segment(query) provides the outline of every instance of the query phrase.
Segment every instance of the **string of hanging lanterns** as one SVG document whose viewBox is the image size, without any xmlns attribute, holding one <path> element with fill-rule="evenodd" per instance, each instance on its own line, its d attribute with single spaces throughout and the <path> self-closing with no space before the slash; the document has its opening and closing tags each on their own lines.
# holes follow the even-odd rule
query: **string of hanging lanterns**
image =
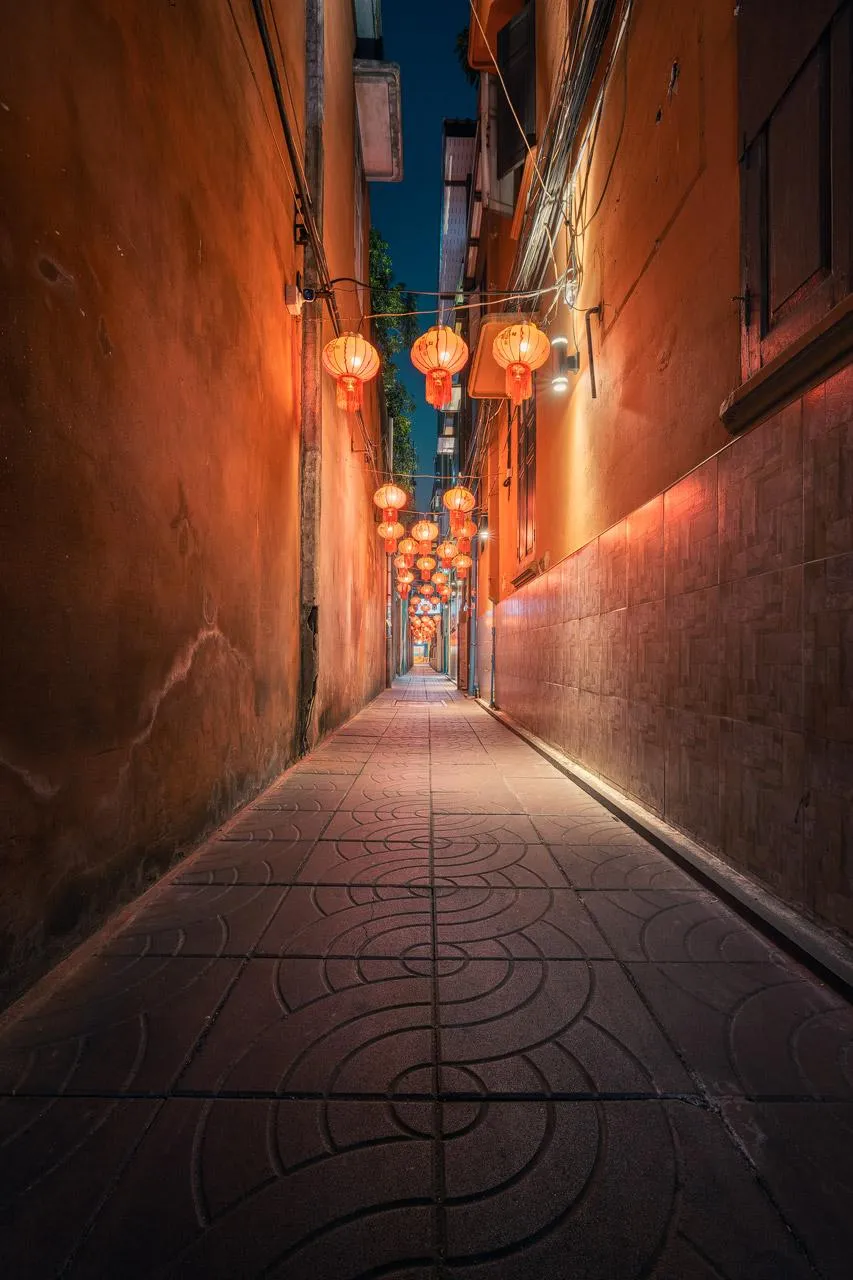
<svg viewBox="0 0 853 1280">
<path fill-rule="evenodd" d="M 427 639 L 435 632 L 435 620 L 429 615 L 434 602 L 440 606 L 451 602 L 450 572 L 463 582 L 473 564 L 471 548 L 478 526 L 472 515 L 477 504 L 474 492 L 459 484 L 444 492 L 443 504 L 449 515 L 450 536 L 436 545 L 441 531 L 433 519 L 420 518 L 407 530 L 398 517 L 409 499 L 406 491 L 392 481 L 377 488 L 372 500 L 383 515 L 376 528 L 396 571 L 396 591 L 402 600 L 410 600 L 409 619 L 411 628 Z M 547 336 L 533 321 L 505 326 L 493 340 L 492 355 L 505 372 L 506 394 L 513 408 L 532 396 L 532 374 L 547 361 L 551 346 Z M 440 410 L 447 407 L 452 401 L 452 376 L 464 368 L 470 356 L 466 342 L 448 325 L 434 325 L 417 339 L 410 350 L 413 364 L 425 377 L 426 402 Z M 381 366 L 378 351 L 359 334 L 350 332 L 331 340 L 322 351 L 322 365 L 335 380 L 337 406 L 353 414 L 363 406 L 363 386 L 377 376 Z"/>
<path fill-rule="evenodd" d="M 427 403 L 439 409 L 446 408 L 452 401 L 452 376 L 464 369 L 469 357 L 468 347 L 463 338 L 449 325 L 435 325 L 418 337 L 412 347 L 410 355 L 414 366 L 425 375 L 425 392 Z M 547 361 L 551 345 L 547 336 L 533 321 L 504 326 L 493 340 L 492 353 L 495 360 L 505 371 L 506 395 L 515 408 L 532 395 L 532 374 Z M 322 364 L 336 382 L 338 407 L 354 414 L 363 406 L 363 385 L 375 378 L 380 369 L 380 357 L 375 347 L 358 333 L 348 332 L 330 341 L 322 351 Z"/>
</svg>

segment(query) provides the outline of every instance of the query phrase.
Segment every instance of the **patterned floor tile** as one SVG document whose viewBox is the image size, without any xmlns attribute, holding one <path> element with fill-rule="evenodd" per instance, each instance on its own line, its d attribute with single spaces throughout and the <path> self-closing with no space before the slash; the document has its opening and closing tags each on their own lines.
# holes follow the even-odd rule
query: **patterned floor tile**
<svg viewBox="0 0 853 1280">
<path fill-rule="evenodd" d="M 430 894 L 383 886 L 309 887 L 298 886 L 290 890 L 259 943 L 257 954 L 307 956 L 403 957 L 412 949 L 432 945 Z"/>
<path fill-rule="evenodd" d="M 695 1086 L 620 967 L 612 961 L 448 960 L 438 965 L 439 1018 L 441 1030 L 442 1092 L 536 1095 L 569 1094 L 624 1094 L 695 1093 Z"/>
<path fill-rule="evenodd" d="M 787 1096 L 853 1099 L 853 1009 L 792 966 L 766 963 L 729 963 L 634 964 L 629 967 L 637 987 L 676 1047 L 710 1094 L 721 1095 Z"/>
<path fill-rule="evenodd" d="M 315 841 L 265 841 L 257 839 L 243 843 L 232 841 L 213 841 L 180 866 L 176 881 L 185 884 L 265 885 L 290 884 L 297 879 L 299 870 L 314 846 Z"/>
<path fill-rule="evenodd" d="M 560 1276 L 593 1280 L 711 1280 L 804 1280 L 814 1274 L 768 1197 L 761 1190 L 715 1115 L 681 1102 L 542 1103 L 484 1102 L 444 1104 L 447 1262 L 451 1274 L 469 1280 L 540 1280 Z"/>
<path fill-rule="evenodd" d="M 237 819 L 221 830 L 217 837 L 222 842 L 236 842 L 244 844 L 277 841 L 290 843 L 318 839 L 336 816 L 331 812 L 311 812 L 293 811 L 281 813 L 250 809 L 242 812 Z"/>
<path fill-rule="evenodd" d="M 368 850 L 380 853 L 386 849 L 403 848 L 428 849 L 430 828 L 429 803 L 425 801 L 415 804 L 398 801 L 387 801 L 367 808 L 336 813 L 323 833 L 326 840 L 360 841 Z"/>
<path fill-rule="evenodd" d="M 214 1025 L 178 1083 L 178 1089 L 209 1093 L 350 1094 L 388 1096 L 397 1093 L 430 1094 L 432 1090 L 432 986 L 429 961 L 414 956 L 411 960 L 289 959 L 281 961 L 252 959 L 242 971 Z"/>
<path fill-rule="evenodd" d="M 446 814 L 435 814 L 433 818 L 433 845 L 436 850 L 441 849 L 443 841 L 471 838 L 476 839 L 482 846 L 509 843 L 535 844 L 539 842 L 536 830 L 528 817 L 522 815 L 484 814 L 480 815 Z"/>
<path fill-rule="evenodd" d="M 32 1015 L 16 1021 L 5 1033 L 0 1044 L 0 1093 L 106 1094 L 162 1092 L 169 1089 L 238 973 L 240 962 L 234 959 L 134 958 L 103 956 L 91 961 L 56 990 Z"/>
<path fill-rule="evenodd" d="M 803 1241 L 818 1273 L 827 1280 L 848 1280 L 851 1268 L 850 1207 L 853 1202 L 853 1104 L 762 1103 L 725 1102 L 722 1112 L 739 1137 L 763 1180 L 799 1240 Z"/>
<path fill-rule="evenodd" d="M 296 882 L 302 884 L 329 885 L 348 885 L 352 884 L 419 887 L 428 889 L 432 883 L 429 852 L 424 848 L 389 848 L 380 853 L 373 852 L 362 842 L 322 840 L 316 844 L 298 874 Z"/>
<path fill-rule="evenodd" d="M 333 811 L 340 807 L 352 785 L 351 775 L 321 774 L 307 774 L 297 775 L 287 774 L 280 782 L 269 788 L 247 807 L 252 811 L 285 812 L 289 811 L 316 812 Z"/>
<path fill-rule="evenodd" d="M 533 820 L 540 837 L 547 844 L 568 844 L 615 845 L 626 846 L 641 850 L 648 850 L 649 842 L 626 826 L 601 806 L 598 813 L 581 812 L 572 816 L 559 817 L 536 815 Z"/>
<path fill-rule="evenodd" d="M 770 961 L 778 954 L 776 949 L 708 893 L 694 886 L 690 891 L 662 889 L 584 891 L 583 900 L 618 957 L 623 960 L 680 961 Z"/>
<path fill-rule="evenodd" d="M 36 1176 L 38 1193 L 6 1202 L 2 1250 L 10 1260 L 8 1276 L 118 1276 L 129 1280 L 156 1275 L 171 1280 L 219 1280 L 262 1275 L 284 1280 L 349 1280 L 379 1274 L 422 1279 L 431 1274 L 434 1242 L 432 1109 L 428 1106 L 332 1101 L 184 1100 L 164 1102 L 152 1122 L 149 1103 L 124 1102 L 77 1145 L 73 1141 L 81 1121 L 72 1112 L 85 1103 L 62 1100 L 49 1132 L 68 1131 L 67 1149 L 44 1149 Z M 121 1157 L 130 1151 L 133 1158 L 122 1168 Z"/>
<path fill-rule="evenodd" d="M 562 1280 L 772 1280 L 847 1276 L 852 1252 L 853 1010 L 526 744 L 441 678 L 421 672 L 394 686 L 275 782 L 141 903 L 119 934 L 104 934 L 100 955 L 59 973 L 0 1035 L 0 1275 L 226 1280 L 259 1275 L 286 1280 Z"/>
<path fill-rule="evenodd" d="M 253 950 L 281 901 L 284 891 L 281 887 L 216 885 L 192 885 L 179 882 L 161 887 L 156 893 L 110 943 L 106 950 L 110 954 L 136 955 L 213 956 L 245 956 Z"/>
<path fill-rule="evenodd" d="M 443 960 L 458 956 L 482 959 L 513 957 L 524 959 L 552 958 L 556 959 L 611 958 L 611 950 L 577 895 L 570 889 L 521 889 L 445 887 L 436 889 L 437 956 Z"/>
<path fill-rule="evenodd" d="M 564 817 L 571 819 L 592 820 L 596 819 L 609 820 L 612 816 L 600 803 L 574 784 L 564 778 L 533 778 L 513 777 L 508 784 L 517 796 L 524 812 L 533 815 Z"/>
<path fill-rule="evenodd" d="M 615 845 L 552 845 L 548 846 L 551 856 L 573 886 L 580 889 L 623 889 L 628 890 L 659 889 L 697 890 L 697 882 L 649 844 L 645 849 Z"/>
</svg>

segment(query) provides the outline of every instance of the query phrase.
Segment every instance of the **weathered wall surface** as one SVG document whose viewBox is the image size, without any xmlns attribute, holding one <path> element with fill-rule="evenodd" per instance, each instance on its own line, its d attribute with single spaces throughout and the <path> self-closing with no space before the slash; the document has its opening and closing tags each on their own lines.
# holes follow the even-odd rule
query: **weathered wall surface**
<svg viewBox="0 0 853 1280">
<path fill-rule="evenodd" d="M 2 0 L 0 56 L 0 674 L 0 953 L 7 971 L 33 966 L 260 786 L 293 757 L 298 650 L 299 324 L 282 307 L 282 287 L 302 264 L 292 236 L 293 206 L 280 131 L 248 0 L 230 6 L 187 0 L 175 5 L 138 0 L 51 0 L 23 6 Z M 298 133 L 303 105 L 304 8 L 278 1 L 275 10 Z M 338 566 L 343 589 L 368 599 L 377 589 L 373 563 L 364 557 Z M 325 728 L 364 698 L 370 679 L 354 687 L 348 674 L 344 695 L 329 694 Z M 368 484 L 359 473 L 350 534 L 367 541 Z M 327 464 L 330 485 L 355 484 L 348 448 Z M 335 160 L 352 190 L 352 158 L 343 145 Z M 330 22 L 352 21 L 343 3 L 331 7 Z"/>
<path fill-rule="evenodd" d="M 316 723 L 321 733 L 351 715 L 385 683 L 385 573 L 388 569 L 383 544 L 375 533 L 372 493 L 382 479 L 371 471 L 360 424 L 336 409 L 334 385 L 324 378 L 323 449 L 320 558 L 319 659 Z M 354 182 L 352 160 L 357 124 L 351 71 L 354 41 L 351 0 L 327 0 L 325 119 L 336 123 L 325 131 L 326 194 L 324 220 L 331 277 L 364 275 L 368 258 L 368 193 L 364 181 Z M 336 293 L 344 328 L 358 330 L 364 296 L 347 286 Z M 377 383 L 365 388 L 365 416 L 368 427 L 378 419 Z M 335 336 L 327 315 L 325 342 Z M 361 224 L 356 217 L 356 204 L 362 208 Z M 381 469 L 381 457 L 376 453 L 377 466 Z"/>
<path fill-rule="evenodd" d="M 853 663 L 853 367 L 849 367 L 742 437 L 508 599 L 498 607 L 498 704 L 542 736 L 780 894 L 829 924 L 853 934 L 853 693 L 849 674 Z"/>
<path fill-rule="evenodd" d="M 735 71 L 736 20 L 731 6 L 714 0 L 686 5 L 677 0 L 638 0 L 613 68 L 593 149 L 581 153 L 574 191 L 580 265 L 578 308 L 603 307 L 591 326 L 598 397 L 592 399 L 584 317 L 560 305 L 549 331 L 566 334 L 581 351 L 582 367 L 567 398 L 544 392 L 538 396 L 536 554 L 557 561 L 662 489 L 725 443 L 727 436 L 718 419 L 719 404 L 739 381 L 738 243 L 738 194 Z M 543 124 L 555 62 L 562 47 L 566 6 L 538 7 L 539 117 Z M 558 267 L 565 268 L 565 243 L 557 243 Z"/>
</svg>

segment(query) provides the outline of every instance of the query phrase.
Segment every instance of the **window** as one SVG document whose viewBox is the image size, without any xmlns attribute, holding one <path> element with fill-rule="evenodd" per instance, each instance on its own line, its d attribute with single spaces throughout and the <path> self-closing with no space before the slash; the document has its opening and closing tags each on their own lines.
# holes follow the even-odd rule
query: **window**
<svg viewBox="0 0 853 1280">
<path fill-rule="evenodd" d="M 739 21 L 739 111 L 742 146 L 742 262 L 743 282 L 742 375 L 746 379 L 800 337 L 850 291 L 851 0 L 741 0 Z"/>
<path fill-rule="evenodd" d="M 536 141 L 536 116 L 535 5 L 534 0 L 529 0 L 525 7 L 497 33 L 497 62 L 513 107 L 530 146 Z M 498 84 L 497 111 L 497 178 L 502 179 L 526 160 L 527 147 L 508 103 L 507 96 Z"/>
<path fill-rule="evenodd" d="M 518 560 L 522 561 L 533 552 L 535 536 L 536 438 L 535 394 L 523 403 L 516 412 L 516 423 L 518 436 L 517 453 L 517 500 Z"/>
</svg>

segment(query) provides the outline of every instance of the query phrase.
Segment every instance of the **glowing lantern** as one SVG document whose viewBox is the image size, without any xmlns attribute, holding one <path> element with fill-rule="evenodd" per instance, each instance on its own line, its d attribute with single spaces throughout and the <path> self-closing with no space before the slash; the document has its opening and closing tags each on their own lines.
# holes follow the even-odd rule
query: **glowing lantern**
<svg viewBox="0 0 853 1280">
<path fill-rule="evenodd" d="M 402 537 L 405 531 L 403 525 L 398 522 L 383 521 L 377 527 L 377 535 L 385 540 L 385 551 L 389 554 L 394 554 L 397 550 L 397 540 Z"/>
<path fill-rule="evenodd" d="M 411 359 L 416 368 L 426 375 L 426 400 L 439 410 L 450 404 L 452 396 L 452 375 L 463 368 L 468 358 L 468 348 L 463 339 L 450 326 L 438 325 L 430 328 L 415 341 L 411 351 Z"/>
<path fill-rule="evenodd" d="M 397 554 L 394 558 L 394 566 L 398 571 L 412 567 L 407 564 L 407 557 L 403 554 Z"/>
<path fill-rule="evenodd" d="M 472 560 L 470 556 L 461 552 L 453 558 L 453 566 L 457 573 L 458 579 L 464 579 L 467 575 L 467 571 L 472 565 Z"/>
<path fill-rule="evenodd" d="M 429 583 L 420 584 L 419 590 L 422 596 L 428 597 L 435 593 L 435 587 Z"/>
<path fill-rule="evenodd" d="M 493 356 L 497 363 L 506 370 L 506 393 L 513 405 L 517 406 L 532 395 L 532 372 L 542 366 L 548 358 L 551 346 L 546 335 L 533 322 L 508 326 L 499 332 L 493 342 Z"/>
<path fill-rule="evenodd" d="M 382 485 L 374 494 L 373 499 L 374 504 L 383 510 L 383 521 L 395 521 L 397 517 L 397 512 L 405 506 L 407 499 L 407 494 L 401 487 L 393 483 Z"/>
<path fill-rule="evenodd" d="M 443 494 L 443 504 L 450 514 L 451 529 L 454 534 L 458 534 L 459 528 L 464 519 L 465 514 L 473 510 L 476 501 L 474 493 L 463 486 L 455 486 Z"/>
<path fill-rule="evenodd" d="M 432 573 L 432 582 L 438 587 L 442 587 L 447 583 L 448 579 L 446 574 L 440 570 Z"/>
<path fill-rule="evenodd" d="M 458 548 L 454 542 L 450 540 L 446 540 L 439 545 L 436 550 L 436 554 L 439 558 L 443 569 L 450 568 L 453 556 L 457 553 Z"/>
<path fill-rule="evenodd" d="M 415 581 L 415 577 L 414 573 L 407 569 L 398 572 L 397 581 L 399 585 L 407 585 L 412 583 Z"/>
<path fill-rule="evenodd" d="M 475 522 L 469 519 L 464 521 L 461 525 L 458 532 L 458 548 L 461 553 L 469 554 L 471 547 L 471 539 L 476 536 L 477 530 L 477 526 Z"/>
<path fill-rule="evenodd" d="M 322 353 L 323 366 L 330 375 L 337 380 L 337 406 L 352 414 L 362 407 L 363 400 L 363 384 L 373 379 L 379 371 L 380 361 L 377 350 L 360 335 L 352 332 L 341 335 L 327 344 Z"/>
<path fill-rule="evenodd" d="M 421 570 L 421 576 L 424 581 L 429 581 L 432 572 L 436 567 L 436 560 L 430 555 L 420 556 L 416 562 L 417 568 Z"/>
<path fill-rule="evenodd" d="M 407 536 L 400 540 L 399 545 L 399 552 L 405 557 L 406 567 L 411 568 L 414 563 L 414 558 L 417 551 L 417 545 L 413 538 Z"/>
<path fill-rule="evenodd" d="M 424 556 L 429 555 L 432 542 L 439 536 L 439 529 L 437 524 L 429 520 L 420 520 L 410 529 L 411 537 L 418 542 L 420 554 Z"/>
</svg>

